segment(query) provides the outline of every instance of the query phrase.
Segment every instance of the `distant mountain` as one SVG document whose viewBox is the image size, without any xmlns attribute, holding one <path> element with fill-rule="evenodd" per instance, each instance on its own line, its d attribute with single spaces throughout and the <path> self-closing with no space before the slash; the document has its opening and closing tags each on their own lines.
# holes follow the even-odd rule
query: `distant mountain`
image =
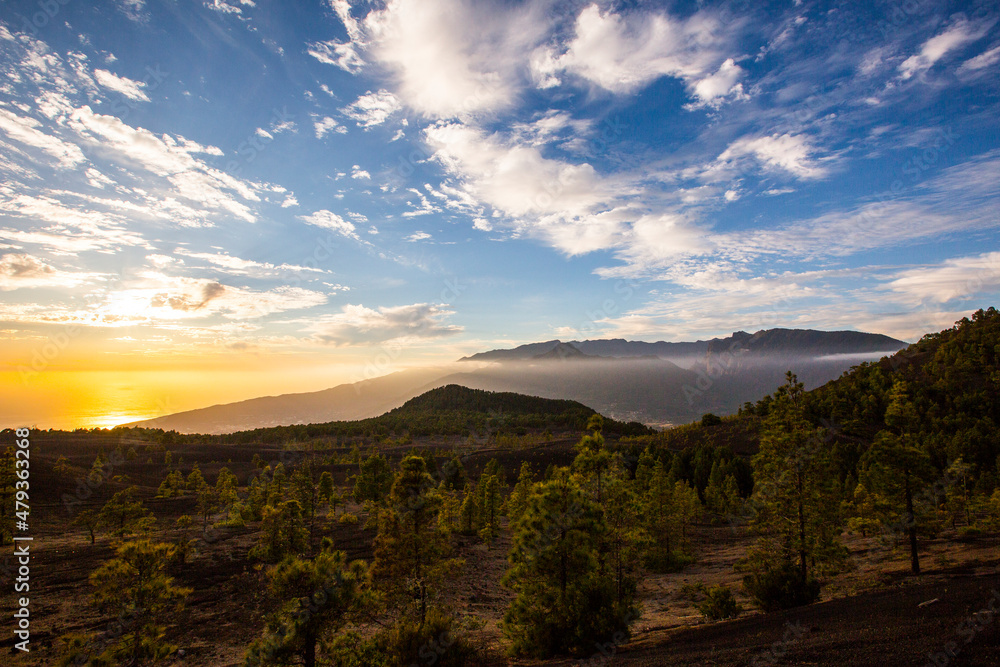
<svg viewBox="0 0 1000 667">
<path fill-rule="evenodd" d="M 402 405 L 409 399 L 449 383 L 491 392 L 513 392 L 545 398 L 575 400 L 615 419 L 660 425 L 689 422 L 707 412 L 723 415 L 735 412 L 743 403 L 759 399 L 782 384 L 785 371 L 793 370 L 808 388 L 820 386 L 865 360 L 873 360 L 907 346 L 900 340 L 868 333 L 775 329 L 754 333 L 736 332 L 731 337 L 688 343 L 648 343 L 618 339 L 566 342 L 555 340 L 473 355 L 463 361 L 502 362 L 485 364 L 461 363 L 448 367 L 403 371 L 375 379 L 314 392 L 260 398 L 155 418 L 136 425 L 193 433 L 224 433 L 256 428 L 370 418 Z"/>
<path fill-rule="evenodd" d="M 343 384 L 321 391 L 264 397 L 182 412 L 124 425 L 175 430 L 182 433 L 205 433 L 214 434 L 291 424 L 323 423 L 332 421 L 362 419 L 378 415 L 398 406 L 419 393 L 433 380 L 449 373 L 446 369 L 431 368 L 400 371 L 382 377 L 349 384 Z"/>
<path fill-rule="evenodd" d="M 588 358 L 598 358 L 593 355 L 586 354 L 570 343 L 563 343 L 559 342 L 550 350 L 546 352 L 534 355 L 533 359 L 546 360 L 544 359 L 561 360 L 578 360 Z"/>
<path fill-rule="evenodd" d="M 706 341 L 682 342 L 651 342 L 608 339 L 563 342 L 558 340 L 527 344 L 510 349 L 497 349 L 464 357 L 459 361 L 521 361 L 539 358 L 551 354 L 559 357 L 569 347 L 583 355 L 618 358 L 647 358 L 656 357 L 675 360 L 682 359 L 694 360 L 709 353 L 732 352 L 749 352 L 755 354 L 780 354 L 786 356 L 814 356 L 879 352 L 891 353 L 906 347 L 907 343 L 879 334 L 850 331 L 836 331 L 830 332 L 814 330 L 772 329 L 759 331 L 753 334 L 739 331 L 726 338 L 717 338 Z"/>
<path fill-rule="evenodd" d="M 709 341 L 707 351 L 712 354 L 727 351 L 747 352 L 759 355 L 778 354 L 788 356 L 823 356 L 839 354 L 854 354 L 874 352 L 894 352 L 907 347 L 906 343 L 884 335 L 851 331 L 836 331 L 830 332 L 811 330 L 779 329 L 762 330 L 752 334 L 742 331 L 736 332 L 728 338 Z"/>
<path fill-rule="evenodd" d="M 577 350 L 586 355 L 617 358 L 632 357 L 657 357 L 668 358 L 687 357 L 704 354 L 708 348 L 709 341 L 685 342 L 676 343 L 668 342 L 660 342 L 652 343 L 640 341 L 628 341 L 624 339 L 603 339 L 599 340 L 573 341 L 568 343 L 557 340 L 522 345 L 512 349 L 497 349 L 464 357 L 459 361 L 499 361 L 528 360 L 550 352 L 560 346 L 571 345 Z"/>
</svg>

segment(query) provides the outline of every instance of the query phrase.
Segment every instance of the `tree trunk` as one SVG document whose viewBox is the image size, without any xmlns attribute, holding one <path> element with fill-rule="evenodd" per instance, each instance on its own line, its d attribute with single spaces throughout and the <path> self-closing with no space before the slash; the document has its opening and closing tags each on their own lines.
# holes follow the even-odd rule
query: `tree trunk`
<svg viewBox="0 0 1000 667">
<path fill-rule="evenodd" d="M 911 491 L 909 472 L 904 470 L 904 489 L 906 505 L 908 534 L 911 554 L 911 569 L 913 574 L 920 575 L 919 553 L 918 555 L 916 524 L 913 506 L 912 489 Z"/>
<path fill-rule="evenodd" d="M 805 523 L 802 476 L 800 472 L 797 477 L 798 499 L 799 546 L 800 571 L 803 584 L 807 581 L 807 576 L 808 570 L 806 548 Z"/>
<path fill-rule="evenodd" d="M 316 638 L 315 633 L 311 631 L 307 631 L 304 640 L 304 661 L 305 667 L 316 667 Z"/>
</svg>

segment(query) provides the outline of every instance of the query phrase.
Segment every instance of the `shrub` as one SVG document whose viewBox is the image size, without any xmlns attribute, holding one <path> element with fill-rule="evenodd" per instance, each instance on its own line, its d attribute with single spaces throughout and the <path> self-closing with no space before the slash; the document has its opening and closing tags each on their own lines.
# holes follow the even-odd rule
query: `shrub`
<svg viewBox="0 0 1000 667">
<path fill-rule="evenodd" d="M 438 608 L 432 607 L 427 612 L 425 620 L 422 626 L 416 619 L 405 616 L 390 629 L 385 644 L 390 664 L 408 665 L 415 664 L 432 664 L 442 667 L 459 667 L 466 665 L 473 652 L 472 648 L 455 632 L 453 618 Z"/>
<path fill-rule="evenodd" d="M 743 582 L 744 589 L 753 601 L 764 611 L 771 611 L 796 607 L 814 603 L 819 597 L 821 585 L 816 579 L 810 577 L 803 582 L 799 570 L 789 563 L 776 568 L 767 567 L 745 576 Z"/>
<path fill-rule="evenodd" d="M 985 533 L 981 529 L 975 526 L 963 526 L 958 529 L 958 534 L 959 538 L 972 538 L 981 536 Z"/>
<path fill-rule="evenodd" d="M 679 572 L 689 565 L 695 562 L 695 558 L 682 552 L 676 551 L 669 551 L 653 548 L 648 551 L 643 559 L 645 567 L 654 572 L 659 573 L 670 573 Z"/>
<path fill-rule="evenodd" d="M 338 634 L 330 643 L 329 650 L 331 660 L 328 664 L 334 667 L 388 667 L 389 663 L 387 654 L 378 637 L 365 638 L 355 631 L 349 631 Z"/>
<path fill-rule="evenodd" d="M 348 524 L 353 525 L 358 523 L 358 517 L 352 513 L 346 512 L 337 519 L 339 523 L 344 524 Z"/>
<path fill-rule="evenodd" d="M 705 427 L 717 425 L 722 424 L 723 420 L 718 416 L 712 413 L 707 413 L 702 416 L 701 421 L 701 425 Z"/>
<path fill-rule="evenodd" d="M 711 620 L 718 620 L 737 617 L 743 610 L 736 600 L 731 590 L 726 586 L 720 584 L 705 591 L 705 599 L 696 605 L 697 609 L 707 618 Z"/>
</svg>

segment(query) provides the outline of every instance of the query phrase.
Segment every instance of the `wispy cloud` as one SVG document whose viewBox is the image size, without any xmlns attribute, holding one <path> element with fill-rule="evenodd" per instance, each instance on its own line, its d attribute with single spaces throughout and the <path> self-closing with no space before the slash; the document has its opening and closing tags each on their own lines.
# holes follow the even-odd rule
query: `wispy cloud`
<svg viewBox="0 0 1000 667">
<path fill-rule="evenodd" d="M 123 77 L 102 69 L 96 69 L 93 76 L 100 85 L 129 99 L 136 101 L 149 102 L 149 98 L 143 89 L 147 86 L 145 82 L 136 81 Z"/>
<path fill-rule="evenodd" d="M 995 20 L 973 22 L 961 17 L 953 21 L 951 25 L 939 34 L 927 40 L 920 49 L 919 53 L 909 57 L 899 65 L 900 77 L 905 80 L 929 70 L 949 53 L 982 38 L 993 24 Z"/>
<path fill-rule="evenodd" d="M 454 313 L 440 306 L 423 303 L 402 306 L 371 308 L 359 304 L 343 306 L 340 313 L 324 316 L 307 322 L 304 330 L 322 342 L 340 345 L 363 345 L 403 339 L 429 339 L 445 337 L 460 333 L 464 328 L 444 321 Z"/>
<path fill-rule="evenodd" d="M 361 96 L 355 102 L 340 110 L 347 116 L 357 122 L 358 126 L 367 129 L 384 123 L 394 113 L 400 110 L 402 106 L 398 99 L 386 90 L 382 89 L 376 92 L 369 92 Z"/>
</svg>

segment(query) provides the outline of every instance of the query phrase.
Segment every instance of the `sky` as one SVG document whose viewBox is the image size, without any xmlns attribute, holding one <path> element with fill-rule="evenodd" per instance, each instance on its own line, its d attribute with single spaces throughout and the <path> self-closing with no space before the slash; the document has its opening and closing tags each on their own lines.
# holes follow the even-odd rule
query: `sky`
<svg viewBox="0 0 1000 667">
<path fill-rule="evenodd" d="M 0 423 L 64 427 L 105 425 L 254 396 L 319 389 L 499 347 L 550 339 L 694 340 L 775 327 L 862 330 L 913 341 L 996 301 L 1000 287 L 1000 5 L 995 1 L 747 2 L 387 0 L 259 1 L 38 0 L 2 3 L 0 15 Z"/>
</svg>

